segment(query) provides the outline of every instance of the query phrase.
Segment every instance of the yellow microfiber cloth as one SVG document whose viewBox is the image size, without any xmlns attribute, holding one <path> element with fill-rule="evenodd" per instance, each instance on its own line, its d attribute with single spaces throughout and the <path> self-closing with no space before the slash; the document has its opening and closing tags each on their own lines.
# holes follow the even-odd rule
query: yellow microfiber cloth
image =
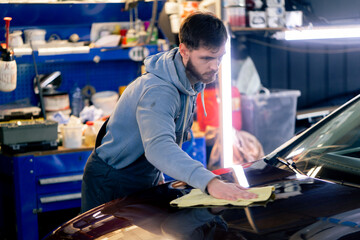
<svg viewBox="0 0 360 240">
<path fill-rule="evenodd" d="M 209 195 L 204 193 L 199 189 L 194 189 L 188 194 L 174 200 L 170 202 L 171 205 L 175 205 L 179 207 L 189 207 L 201 205 L 210 206 L 222 206 L 226 205 L 241 206 L 247 206 L 255 202 L 262 202 L 268 200 L 275 189 L 273 186 L 265 186 L 267 187 L 249 188 L 247 191 L 258 194 L 258 197 L 253 199 L 241 199 L 234 201 L 219 199 L 213 197 Z"/>
</svg>

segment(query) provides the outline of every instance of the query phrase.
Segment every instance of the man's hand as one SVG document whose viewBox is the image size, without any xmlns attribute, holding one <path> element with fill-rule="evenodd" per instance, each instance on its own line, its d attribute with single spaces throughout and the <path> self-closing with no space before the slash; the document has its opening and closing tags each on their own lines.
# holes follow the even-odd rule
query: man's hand
<svg viewBox="0 0 360 240">
<path fill-rule="evenodd" d="M 252 193 L 247 191 L 246 188 L 240 186 L 240 185 L 233 183 L 227 183 L 216 178 L 214 178 L 208 183 L 207 188 L 209 194 L 214 197 L 219 199 L 223 199 L 233 201 L 240 199 L 252 199 L 257 197 L 257 194 Z"/>
</svg>

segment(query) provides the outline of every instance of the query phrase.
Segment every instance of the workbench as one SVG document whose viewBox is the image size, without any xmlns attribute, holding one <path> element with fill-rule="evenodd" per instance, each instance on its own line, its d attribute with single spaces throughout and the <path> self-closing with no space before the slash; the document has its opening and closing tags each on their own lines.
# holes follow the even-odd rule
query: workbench
<svg viewBox="0 0 360 240">
<path fill-rule="evenodd" d="M 39 236 L 39 214 L 48 212 L 49 213 L 59 210 L 81 207 L 81 184 L 83 172 L 87 159 L 93 149 L 89 148 L 67 149 L 60 147 L 56 150 L 42 151 L 11 155 L 0 154 L 0 239 L 14 239 L 16 234 L 18 240 L 36 240 L 44 236 Z"/>
</svg>

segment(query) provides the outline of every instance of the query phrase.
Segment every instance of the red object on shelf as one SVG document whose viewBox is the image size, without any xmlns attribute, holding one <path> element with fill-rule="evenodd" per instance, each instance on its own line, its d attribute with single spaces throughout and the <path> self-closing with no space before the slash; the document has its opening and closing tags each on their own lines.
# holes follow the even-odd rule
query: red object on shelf
<svg viewBox="0 0 360 240">
<path fill-rule="evenodd" d="M 201 101 L 201 94 L 198 95 L 197 100 L 197 119 L 200 131 L 205 131 L 207 125 L 208 126 L 219 127 L 219 105 L 220 101 L 219 94 L 219 89 L 215 88 L 204 89 L 204 97 L 205 107 L 207 114 L 206 118 L 204 111 Z M 241 109 L 241 102 L 240 93 L 236 87 L 232 87 L 232 123 L 233 127 L 237 130 L 241 130 L 242 126 Z"/>
<path fill-rule="evenodd" d="M 245 27 L 246 25 L 246 17 L 244 16 L 230 16 L 229 18 L 229 22 L 230 26 L 237 27 Z"/>
<path fill-rule="evenodd" d="M 5 17 L 4 20 L 5 20 L 6 36 L 6 49 L 10 48 L 9 47 L 9 33 L 10 21 L 13 19 L 10 17 Z"/>
</svg>

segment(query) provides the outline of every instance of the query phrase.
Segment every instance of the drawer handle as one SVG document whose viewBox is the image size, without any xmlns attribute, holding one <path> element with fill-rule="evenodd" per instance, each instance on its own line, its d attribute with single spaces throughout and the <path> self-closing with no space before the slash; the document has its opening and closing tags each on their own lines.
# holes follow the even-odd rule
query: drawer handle
<svg viewBox="0 0 360 240">
<path fill-rule="evenodd" d="M 81 197 L 81 193 L 74 193 L 72 194 L 68 194 L 53 196 L 45 197 L 41 197 L 40 200 L 41 203 L 49 203 L 63 201 L 69 200 L 80 199 Z"/>
<path fill-rule="evenodd" d="M 54 184 L 58 183 L 62 183 L 76 181 L 82 181 L 82 179 L 83 175 L 81 174 L 77 175 L 69 176 L 59 177 L 47 178 L 39 179 L 40 185 Z"/>
</svg>

